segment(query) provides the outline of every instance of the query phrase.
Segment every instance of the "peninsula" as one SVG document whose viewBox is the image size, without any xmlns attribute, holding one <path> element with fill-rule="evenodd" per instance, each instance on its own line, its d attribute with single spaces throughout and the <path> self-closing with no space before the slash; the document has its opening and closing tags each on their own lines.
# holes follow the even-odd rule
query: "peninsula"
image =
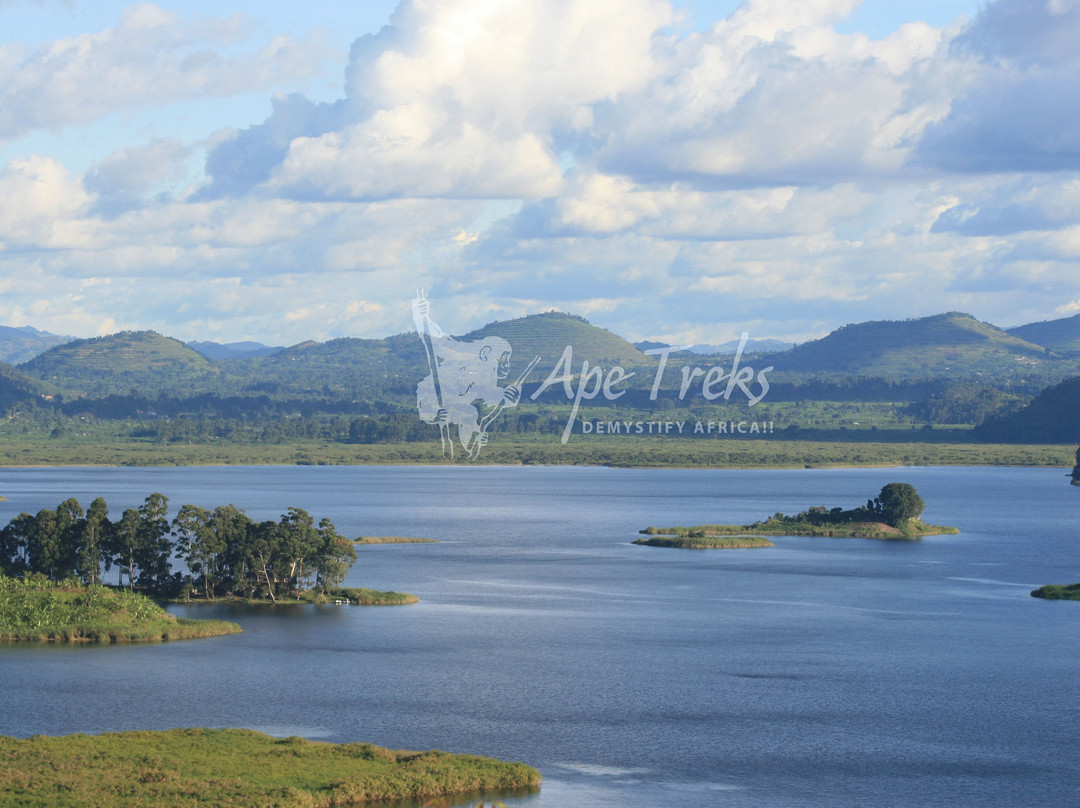
<svg viewBox="0 0 1080 808">
<path fill-rule="evenodd" d="M 648 527 L 639 532 L 654 538 L 635 540 L 637 544 L 700 549 L 772 546 L 763 536 L 811 536 L 864 538 L 894 540 L 916 540 L 924 536 L 959 533 L 957 528 L 926 524 L 919 519 L 924 508 L 924 502 L 911 485 L 906 483 L 891 483 L 883 487 L 879 495 L 862 506 L 847 510 L 837 507 L 816 506 L 795 515 L 786 515 L 779 512 L 764 520 L 745 525 L 711 524 L 686 527 Z"/>
</svg>

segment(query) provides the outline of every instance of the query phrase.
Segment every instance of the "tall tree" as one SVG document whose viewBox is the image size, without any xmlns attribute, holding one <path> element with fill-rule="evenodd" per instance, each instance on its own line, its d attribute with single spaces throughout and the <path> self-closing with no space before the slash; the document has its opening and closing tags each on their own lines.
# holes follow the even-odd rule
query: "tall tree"
<svg viewBox="0 0 1080 808">
<path fill-rule="evenodd" d="M 918 518 L 923 512 L 925 505 L 913 486 L 907 483 L 890 483 L 883 487 L 878 497 L 877 502 L 883 521 L 895 527 L 901 527 L 912 519 Z"/>
<path fill-rule="evenodd" d="M 302 508 L 289 507 L 287 513 L 283 515 L 278 525 L 279 550 L 282 556 L 282 561 L 287 565 L 284 576 L 287 582 L 287 591 L 295 591 L 297 600 L 304 581 L 315 571 L 311 563 L 318 552 L 321 544 L 321 538 L 311 515 Z"/>
<path fill-rule="evenodd" d="M 74 533 L 77 553 L 76 572 L 83 581 L 89 584 L 99 583 L 101 576 L 101 569 L 103 562 L 108 566 L 108 558 L 104 550 L 107 543 L 111 524 L 108 519 L 107 505 L 103 497 L 97 497 L 91 504 L 85 515 L 75 526 Z"/>
<path fill-rule="evenodd" d="M 175 545 L 176 557 L 184 561 L 188 570 L 188 578 L 193 589 L 202 584 L 204 596 L 208 599 L 213 597 L 212 583 L 215 576 L 215 569 L 221 550 L 210 526 L 210 514 L 203 508 L 192 505 L 182 505 L 172 523 L 172 534 L 176 539 Z"/>
<path fill-rule="evenodd" d="M 357 559 L 356 549 L 350 541 L 339 534 L 331 521 L 324 517 L 320 522 L 318 530 L 319 546 L 313 562 L 317 570 L 315 588 L 323 590 L 339 586 L 345 579 L 350 569 Z"/>
<path fill-rule="evenodd" d="M 138 510 L 131 508 L 127 508 L 110 533 L 107 549 L 111 561 L 118 565 L 118 584 L 122 587 L 124 573 L 127 572 L 129 589 L 134 587 L 135 574 L 138 569 L 140 530 L 141 521 Z"/>
<path fill-rule="evenodd" d="M 0 560 L 7 574 L 17 575 L 28 570 L 30 565 L 28 553 L 30 537 L 34 530 L 35 517 L 29 513 L 23 512 L 10 521 L 0 532 L 0 549 L 2 553 Z"/>
<path fill-rule="evenodd" d="M 136 556 L 140 571 L 140 583 L 153 591 L 163 591 L 167 585 L 171 568 L 170 561 L 172 545 L 167 517 L 168 499 L 160 493 L 153 493 L 147 497 L 138 510 L 139 524 L 138 528 Z"/>
</svg>

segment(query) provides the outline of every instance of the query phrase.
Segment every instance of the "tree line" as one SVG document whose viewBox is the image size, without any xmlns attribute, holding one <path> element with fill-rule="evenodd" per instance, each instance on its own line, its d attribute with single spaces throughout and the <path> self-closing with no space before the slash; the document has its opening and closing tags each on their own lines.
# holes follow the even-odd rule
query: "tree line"
<svg viewBox="0 0 1080 808">
<path fill-rule="evenodd" d="M 54 509 L 41 509 L 37 514 L 21 513 L 0 530 L 0 569 L 7 575 L 42 574 L 54 581 L 76 578 L 87 584 L 102 583 L 102 572 L 118 567 L 117 584 L 159 597 L 204 597 L 210 599 L 225 595 L 275 600 L 296 596 L 304 589 L 326 590 L 340 585 L 357 559 L 355 548 L 326 517 L 318 522 L 302 508 L 289 507 L 279 520 L 256 522 L 232 504 L 208 510 L 194 505 L 183 505 L 171 521 L 167 518 L 168 498 L 154 492 L 137 508 L 126 509 L 119 520 L 110 520 L 105 500 L 98 496 L 85 511 L 74 497 L 66 500 Z M 172 560 L 183 561 L 183 569 L 173 571 Z"/>
</svg>

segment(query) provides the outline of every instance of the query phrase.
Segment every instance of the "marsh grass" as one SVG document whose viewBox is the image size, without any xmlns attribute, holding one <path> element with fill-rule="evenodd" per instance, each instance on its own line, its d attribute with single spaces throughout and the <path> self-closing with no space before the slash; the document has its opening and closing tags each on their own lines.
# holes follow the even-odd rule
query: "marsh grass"
<svg viewBox="0 0 1080 808">
<path fill-rule="evenodd" d="M 405 798 L 421 799 L 456 794 L 486 794 L 538 788 L 540 773 L 525 764 L 437 751 L 395 751 L 364 743 L 330 744 L 293 737 L 281 739 L 246 729 L 179 729 L 160 732 L 148 731 L 18 739 L 0 736 L 0 793 L 9 808 L 137 808 L 207 805 L 217 808 L 326 808 Z"/>
<path fill-rule="evenodd" d="M 28 580 L 0 577 L 0 641 L 119 643 L 154 642 L 201 638 L 238 633 L 242 630 L 237 624 L 216 620 L 196 620 L 177 618 L 140 593 L 97 585 L 88 586 L 72 581 L 54 583 L 35 575 Z"/>
<path fill-rule="evenodd" d="M 351 542 L 358 545 L 397 544 L 430 543 L 437 543 L 438 539 L 433 539 L 409 537 L 358 537 Z"/>
<path fill-rule="evenodd" d="M 632 543 L 642 545 L 691 549 L 738 549 L 764 547 L 773 547 L 773 543 L 764 537 L 750 535 L 728 536 L 706 535 L 698 531 L 692 531 L 682 535 L 658 535 L 645 539 L 637 539 Z"/>
</svg>

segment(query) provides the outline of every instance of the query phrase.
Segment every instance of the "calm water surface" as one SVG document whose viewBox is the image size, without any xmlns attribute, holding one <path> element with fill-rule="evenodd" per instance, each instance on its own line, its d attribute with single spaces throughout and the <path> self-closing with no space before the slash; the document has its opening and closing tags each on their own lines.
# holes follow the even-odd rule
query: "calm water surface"
<svg viewBox="0 0 1080 808">
<path fill-rule="evenodd" d="M 541 794 L 505 802 L 530 808 L 709 806 L 997 806 L 1069 804 L 1080 791 L 1080 754 L 1074 741 L 1080 680 L 1080 603 L 1042 602 L 1027 594 L 1039 584 L 1080 581 L 1080 494 L 1058 470 L 958 468 L 775 471 L 623 470 L 597 468 L 278 468 L 28 469 L 0 470 L 1 520 L 76 496 L 84 504 L 104 495 L 114 517 L 159 490 L 174 506 L 235 503 L 255 519 L 277 518 L 291 504 L 332 519 L 344 535 L 409 535 L 441 539 L 439 544 L 362 547 L 349 584 L 414 592 L 422 602 L 408 607 L 176 608 L 178 615 L 235 619 L 246 631 L 238 636 L 155 646 L 82 648 L 0 647 L 0 734 L 20 736 L 188 726 L 234 726 L 335 741 L 364 740 L 396 748 L 436 748 L 524 760 L 545 774 Z M 780 537 L 775 548 L 702 552 L 633 546 L 637 531 L 648 525 L 749 521 L 818 504 L 857 506 L 894 480 L 914 483 L 927 502 L 927 521 L 960 526 L 963 533 L 911 543 Z"/>
</svg>

